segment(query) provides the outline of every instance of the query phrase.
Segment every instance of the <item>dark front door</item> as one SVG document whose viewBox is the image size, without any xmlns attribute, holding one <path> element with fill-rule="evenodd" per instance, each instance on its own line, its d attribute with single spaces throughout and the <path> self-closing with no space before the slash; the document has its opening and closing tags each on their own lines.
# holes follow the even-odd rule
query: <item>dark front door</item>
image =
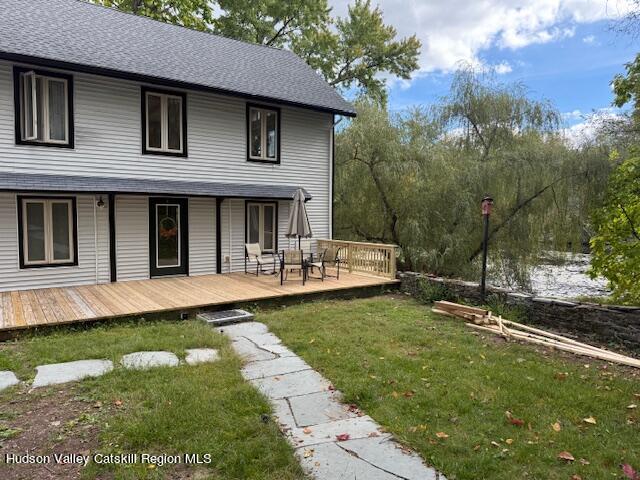
<svg viewBox="0 0 640 480">
<path fill-rule="evenodd" d="M 150 272 L 152 277 L 168 275 L 188 275 L 188 199 L 180 198 L 157 198 L 153 197 L 149 199 L 150 239 Z"/>
</svg>

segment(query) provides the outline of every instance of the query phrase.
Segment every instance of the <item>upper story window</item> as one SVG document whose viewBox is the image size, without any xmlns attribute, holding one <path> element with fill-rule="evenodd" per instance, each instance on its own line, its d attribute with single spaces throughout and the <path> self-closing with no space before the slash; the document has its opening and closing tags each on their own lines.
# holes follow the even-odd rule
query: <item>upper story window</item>
<svg viewBox="0 0 640 480">
<path fill-rule="evenodd" d="M 71 76 L 55 73 L 16 67 L 14 71 L 14 80 L 16 115 L 16 143 L 65 147 L 73 148 L 73 135 L 72 80 Z"/>
<path fill-rule="evenodd" d="M 148 154 L 187 156 L 186 133 L 186 98 L 185 93 L 154 90 L 143 88 L 142 93 L 143 104 L 142 109 L 143 153 Z"/>
<path fill-rule="evenodd" d="M 248 156 L 248 160 L 252 161 L 274 163 L 280 163 L 280 112 L 278 108 L 252 105 L 247 105 Z"/>
</svg>

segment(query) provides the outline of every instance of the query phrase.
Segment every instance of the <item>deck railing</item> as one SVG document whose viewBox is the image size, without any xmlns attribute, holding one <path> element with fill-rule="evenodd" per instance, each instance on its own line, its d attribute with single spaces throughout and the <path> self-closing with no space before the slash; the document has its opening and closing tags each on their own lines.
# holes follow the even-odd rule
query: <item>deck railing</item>
<svg viewBox="0 0 640 480">
<path fill-rule="evenodd" d="M 350 241 L 322 239 L 317 239 L 317 245 L 319 249 L 339 250 L 338 254 L 342 265 L 347 268 L 349 272 L 360 272 L 395 279 L 396 275 L 396 246 L 388 244 L 367 243 Z"/>
</svg>

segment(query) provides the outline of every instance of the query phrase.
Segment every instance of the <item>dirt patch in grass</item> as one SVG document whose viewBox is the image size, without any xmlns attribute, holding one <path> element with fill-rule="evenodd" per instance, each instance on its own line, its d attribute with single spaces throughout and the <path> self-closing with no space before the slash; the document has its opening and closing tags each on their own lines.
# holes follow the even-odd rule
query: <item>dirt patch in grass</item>
<svg viewBox="0 0 640 480">
<path fill-rule="evenodd" d="M 22 390 L 14 391 L 13 395 L 0 401 L 0 476 L 5 480 L 19 479 L 23 480 L 34 479 L 42 480 L 79 478 L 83 467 L 75 463 L 63 464 L 52 462 L 48 464 L 5 464 L 6 454 L 23 455 L 27 453 L 37 455 L 67 454 L 71 453 L 87 455 L 99 446 L 98 435 L 99 431 L 97 418 L 105 413 L 104 408 L 99 404 L 93 403 L 75 395 L 75 388 L 71 387 L 30 392 L 26 387 Z"/>
</svg>

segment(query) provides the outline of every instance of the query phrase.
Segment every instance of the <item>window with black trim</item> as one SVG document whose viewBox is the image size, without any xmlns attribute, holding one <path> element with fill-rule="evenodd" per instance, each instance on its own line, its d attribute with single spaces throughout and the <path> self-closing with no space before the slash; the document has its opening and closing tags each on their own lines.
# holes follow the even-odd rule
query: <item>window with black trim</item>
<svg viewBox="0 0 640 480">
<path fill-rule="evenodd" d="M 280 110 L 274 107 L 267 107 L 247 104 L 248 160 L 252 161 L 274 163 L 280 163 Z"/>
<path fill-rule="evenodd" d="M 16 143 L 65 147 L 73 147 L 73 110 L 72 106 L 73 90 L 72 76 L 52 72 L 16 67 L 14 71 L 14 92 L 16 112 Z"/>
<path fill-rule="evenodd" d="M 262 251 L 272 253 L 276 251 L 277 247 L 277 203 L 251 202 L 246 202 L 246 243 L 258 243 Z"/>
<path fill-rule="evenodd" d="M 185 93 L 155 90 L 142 88 L 142 109 L 143 153 L 150 154 L 185 156 L 187 151 L 186 140 L 186 97 Z"/>
<path fill-rule="evenodd" d="M 51 197 L 18 197 L 18 211 L 20 259 L 21 268 L 48 266 L 65 266 L 77 264 L 77 242 L 76 207 L 75 198 Z"/>
</svg>

